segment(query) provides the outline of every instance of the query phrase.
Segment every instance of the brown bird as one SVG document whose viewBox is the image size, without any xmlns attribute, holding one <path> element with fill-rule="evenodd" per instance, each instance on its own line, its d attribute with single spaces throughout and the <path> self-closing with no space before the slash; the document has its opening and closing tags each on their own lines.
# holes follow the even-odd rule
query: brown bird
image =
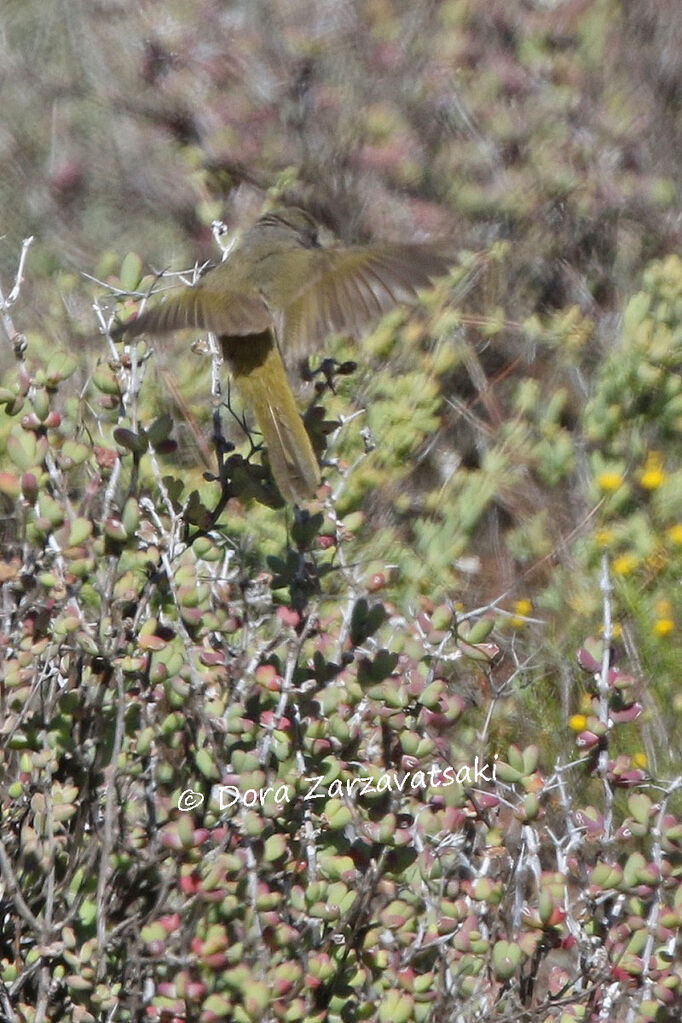
<svg viewBox="0 0 682 1023">
<path fill-rule="evenodd" d="M 366 246 L 321 247 L 316 222 L 304 209 L 275 208 L 259 219 L 225 261 L 202 276 L 194 287 L 187 287 L 111 332 L 113 337 L 136 336 L 142 332 L 163 333 L 190 327 L 202 328 L 218 334 L 229 367 L 246 403 L 252 408 L 267 446 L 273 475 L 284 499 L 295 503 L 311 499 L 320 483 L 319 466 L 287 380 L 282 354 L 289 357 L 323 341 L 329 334 L 344 333 L 358 336 L 366 326 L 397 304 L 414 302 L 418 289 L 428 287 L 434 278 L 447 273 L 455 258 L 453 244 L 377 242 Z"/>
</svg>

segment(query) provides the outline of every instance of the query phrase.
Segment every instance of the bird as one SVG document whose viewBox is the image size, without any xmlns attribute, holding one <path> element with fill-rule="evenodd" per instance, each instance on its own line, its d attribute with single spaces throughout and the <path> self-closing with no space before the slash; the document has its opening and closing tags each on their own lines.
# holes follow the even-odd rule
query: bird
<svg viewBox="0 0 682 1023">
<path fill-rule="evenodd" d="M 204 273 L 194 285 L 183 287 L 164 300 L 111 330 L 113 339 L 132 338 L 144 332 L 160 335 L 184 328 L 202 328 L 218 335 L 224 357 L 246 405 L 252 409 L 266 445 L 273 477 L 285 502 L 301 505 L 314 497 L 321 483 L 320 467 L 288 381 L 284 361 L 320 345 L 329 334 L 344 334 L 358 337 L 372 323 L 396 305 L 415 303 L 419 289 L 430 287 L 436 278 L 446 275 L 456 258 L 452 242 L 407 242 L 376 241 L 363 245 L 322 245 L 319 224 L 306 210 L 295 206 L 273 208 L 258 219 L 224 261 Z"/>
</svg>

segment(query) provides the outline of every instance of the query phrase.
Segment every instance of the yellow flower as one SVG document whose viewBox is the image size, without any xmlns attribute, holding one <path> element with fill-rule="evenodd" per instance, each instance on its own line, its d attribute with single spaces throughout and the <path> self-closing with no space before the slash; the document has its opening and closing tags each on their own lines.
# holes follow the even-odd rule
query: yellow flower
<svg viewBox="0 0 682 1023">
<path fill-rule="evenodd" d="M 514 609 L 515 613 L 511 620 L 511 622 L 514 628 L 523 628 L 526 623 L 525 618 L 532 612 L 532 605 L 531 601 L 525 598 L 514 601 Z"/>
<path fill-rule="evenodd" d="M 647 490 L 654 490 L 660 487 L 665 480 L 666 476 L 661 467 L 656 469 L 648 469 L 643 472 L 640 477 L 640 483 L 643 488 Z"/>
<path fill-rule="evenodd" d="M 604 471 L 597 476 L 596 480 L 598 488 L 605 492 L 614 492 L 620 488 L 624 482 L 624 478 L 622 474 L 614 471 Z"/>
<path fill-rule="evenodd" d="M 613 532 L 605 527 L 600 529 L 595 532 L 595 542 L 600 548 L 607 547 L 613 542 Z"/>
<path fill-rule="evenodd" d="M 587 722 L 586 716 L 581 714 L 575 714 L 570 717 L 568 723 L 570 729 L 575 732 L 581 732 L 585 729 Z"/>
<path fill-rule="evenodd" d="M 663 466 L 661 452 L 653 451 L 648 454 L 644 468 L 640 476 L 640 483 L 643 488 L 647 490 L 654 490 L 661 486 L 666 479 L 666 475 Z"/>
<path fill-rule="evenodd" d="M 631 574 L 636 569 L 638 562 L 638 558 L 632 554 L 623 554 L 614 560 L 612 567 L 613 572 L 617 575 L 626 576 Z"/>
<path fill-rule="evenodd" d="M 632 763 L 634 767 L 641 768 L 645 768 L 647 765 L 647 757 L 645 753 L 641 752 L 633 755 L 632 758 Z"/>
<path fill-rule="evenodd" d="M 671 542 L 677 545 L 682 545 L 682 523 L 677 523 L 668 528 L 667 534 Z"/>
<path fill-rule="evenodd" d="M 662 618 L 655 621 L 653 629 L 655 635 L 660 638 L 663 638 L 671 634 L 674 630 L 674 622 L 668 618 Z"/>
</svg>

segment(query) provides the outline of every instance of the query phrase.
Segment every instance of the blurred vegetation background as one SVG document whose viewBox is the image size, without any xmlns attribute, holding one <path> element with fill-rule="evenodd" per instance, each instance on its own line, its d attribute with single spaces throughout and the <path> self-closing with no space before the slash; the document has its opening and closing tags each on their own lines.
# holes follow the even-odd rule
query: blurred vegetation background
<svg viewBox="0 0 682 1023">
<path fill-rule="evenodd" d="M 595 609 L 587 548 L 604 542 L 604 472 L 615 471 L 620 519 L 609 550 L 627 557 L 650 597 L 645 613 L 649 643 L 652 607 L 670 599 L 676 621 L 677 593 L 650 588 L 664 570 L 646 559 L 668 556 L 675 510 L 655 522 L 641 474 L 654 457 L 672 491 L 678 468 L 674 406 L 663 423 L 661 411 L 621 425 L 621 403 L 644 406 L 648 399 L 623 393 L 640 383 L 611 377 L 611 394 L 598 393 L 624 345 L 623 314 L 651 262 L 677 251 L 680 233 L 679 154 L 680 18 L 664 3 L 646 6 L 608 0 L 518 5 L 453 0 L 415 5 L 400 2 L 314 3 L 82 4 L 69 2 L 8 4 L 2 47 L 4 110 L 0 156 L 3 233 L 0 268 L 9 283 L 23 237 L 34 234 L 19 326 L 79 356 L 81 386 L 105 354 L 91 311 L 93 289 L 83 275 L 114 281 L 126 251 L 137 250 L 147 268 L 177 270 L 217 254 L 209 225 L 218 218 L 235 228 L 257 215 L 269 190 L 306 205 L 345 241 L 452 235 L 465 251 L 487 253 L 485 270 L 455 309 L 443 289 L 415 316 L 398 314 L 357 349 L 330 341 L 326 354 L 359 359 L 360 367 L 329 403 L 335 416 L 361 410 L 336 443 L 334 456 L 354 464 L 366 443 L 375 448 L 343 487 L 340 510 L 366 513 L 374 556 L 397 563 L 408 591 L 450 591 L 473 601 L 508 596 L 589 616 Z M 190 354 L 183 338 L 155 346 L 155 373 L 142 397 L 178 421 L 179 456 L 190 472 L 199 459 L 187 413 L 209 434 L 208 361 Z M 621 439 L 621 452 L 600 450 L 605 404 Z"/>
<path fill-rule="evenodd" d="M 343 602 L 382 599 L 393 624 L 374 653 L 399 652 L 452 680 L 438 660 L 446 634 L 470 659 L 454 685 L 475 716 L 457 744 L 538 742 L 548 763 L 569 749 L 594 708 L 595 694 L 576 677 L 575 650 L 603 627 L 605 555 L 613 585 L 613 648 L 636 680 L 644 713 L 616 747 L 627 763 L 657 773 L 679 769 L 682 533 L 682 298 L 680 154 L 682 143 L 682 11 L 670 0 L 539 0 L 513 4 L 503 0 L 198 0 L 194 3 L 116 0 L 6 0 L 0 41 L 3 108 L 0 124 L 0 283 L 9 296 L 24 239 L 33 236 L 0 358 L 0 485 L 5 501 L 3 584 L 23 586 L 8 636 L 36 606 L 68 611 L 74 585 L 92 614 L 104 621 L 109 598 L 123 602 L 118 624 L 145 607 L 154 641 L 167 643 L 168 592 L 149 596 L 148 580 L 169 566 L 148 556 L 139 510 L 150 499 L 159 516 L 181 517 L 191 493 L 195 527 L 220 498 L 217 482 L 203 476 L 213 457 L 211 361 L 183 336 L 142 344 L 133 356 L 108 346 L 100 327 L 117 310 L 128 311 L 162 270 L 180 271 L 217 255 L 214 221 L 235 230 L 252 221 L 270 197 L 304 205 L 342 240 L 456 238 L 461 264 L 413 310 L 392 313 L 359 345 L 335 337 L 320 354 L 359 365 L 326 390 L 301 381 L 300 401 L 327 439 L 326 477 L 332 494 L 302 523 L 240 468 L 219 525 L 233 559 L 232 595 L 263 585 L 271 605 L 295 617 L 267 618 L 263 635 L 244 638 L 240 666 L 270 666 L 282 632 L 320 613 L 338 640 Z M 78 551 L 76 576 L 63 587 L 48 556 L 50 529 L 70 523 L 61 545 Z M 223 413 L 224 434 L 252 461 L 236 395 L 233 416 Z M 196 643 L 212 644 L 217 620 L 178 613 Z M 110 589 L 93 581 L 103 554 L 119 558 Z M 184 551 L 179 586 L 200 584 L 203 572 Z M 35 577 L 21 568 L 27 543 L 36 544 Z M 10 732 L 25 727 L 14 694 Z M 46 433 L 64 482 L 40 446 Z M 219 628 L 242 635 L 233 613 Z M 200 611 L 216 598 L 196 591 Z M 48 425 L 48 406 L 58 409 L 59 424 Z M 195 557 L 215 561 L 210 544 Z"/>
</svg>

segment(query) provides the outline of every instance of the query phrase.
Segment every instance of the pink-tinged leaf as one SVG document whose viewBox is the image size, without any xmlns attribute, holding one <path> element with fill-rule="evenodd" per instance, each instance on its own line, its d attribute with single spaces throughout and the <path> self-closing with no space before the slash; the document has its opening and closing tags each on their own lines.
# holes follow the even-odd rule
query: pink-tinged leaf
<svg viewBox="0 0 682 1023">
<path fill-rule="evenodd" d="M 631 787 L 639 784 L 646 779 L 646 775 L 644 771 L 632 769 L 634 770 L 625 771 L 618 773 L 609 772 L 609 780 L 622 787 Z"/>
<path fill-rule="evenodd" d="M 603 815 L 599 813 L 592 807 L 581 809 L 575 812 L 574 819 L 576 826 L 584 829 L 590 838 L 598 837 L 603 831 L 604 823 Z"/>
<path fill-rule="evenodd" d="M 557 997 L 570 982 L 570 974 L 563 968 L 556 966 L 550 970 L 548 981 L 548 988 L 549 994 L 553 997 Z"/>
<path fill-rule="evenodd" d="M 616 723 L 628 723 L 636 720 L 641 714 L 643 709 L 641 704 L 637 703 L 634 703 L 626 709 L 618 711 L 611 711 L 611 719 Z"/>
<path fill-rule="evenodd" d="M 286 607 L 279 607 L 277 610 L 277 616 L 282 624 L 295 629 L 300 623 L 301 619 L 299 612 L 293 609 Z"/>
<path fill-rule="evenodd" d="M 601 662 L 585 647 L 581 647 L 577 653 L 577 660 L 579 665 L 582 669 L 591 673 L 595 673 L 601 670 Z"/>
</svg>

